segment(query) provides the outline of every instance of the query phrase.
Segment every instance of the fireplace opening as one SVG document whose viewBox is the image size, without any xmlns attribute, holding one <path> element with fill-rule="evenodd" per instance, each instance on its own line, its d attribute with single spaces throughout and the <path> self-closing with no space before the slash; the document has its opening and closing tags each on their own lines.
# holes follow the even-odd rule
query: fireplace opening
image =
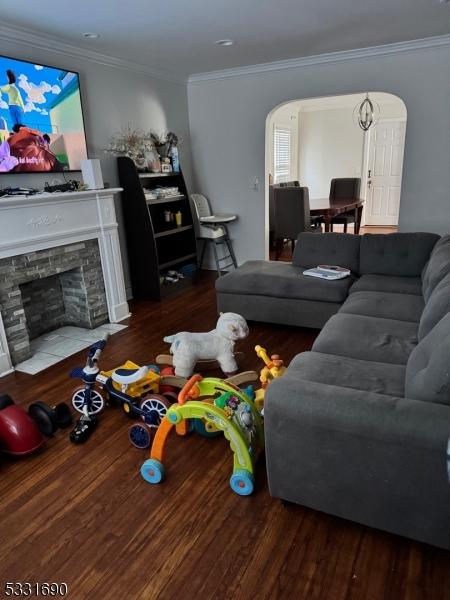
<svg viewBox="0 0 450 600">
<path fill-rule="evenodd" d="M 14 366 L 32 357 L 30 341 L 50 332 L 65 326 L 73 326 L 92 329 L 109 322 L 108 310 L 99 249 L 97 240 L 86 241 L 35 252 L 0 260 L 0 308 L 11 357 Z"/>
<path fill-rule="evenodd" d="M 41 279 L 34 280 L 19 286 L 22 298 L 22 303 L 24 311 L 26 327 L 29 339 L 32 340 L 43 334 L 63 326 L 65 311 L 64 299 L 61 282 L 58 275 L 54 275 Z"/>
<path fill-rule="evenodd" d="M 99 324 L 89 309 L 89 300 L 84 278 L 81 268 L 76 268 L 59 274 L 33 280 L 18 286 L 21 294 L 27 332 L 30 341 L 35 339 L 44 334 L 67 325 L 74 325 L 80 327 L 93 328 Z M 104 323 L 104 318 L 99 321 Z"/>
</svg>

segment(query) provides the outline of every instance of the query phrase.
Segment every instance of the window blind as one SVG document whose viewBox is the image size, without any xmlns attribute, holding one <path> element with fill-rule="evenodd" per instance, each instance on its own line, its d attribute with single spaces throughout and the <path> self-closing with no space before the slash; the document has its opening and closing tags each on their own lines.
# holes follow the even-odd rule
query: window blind
<svg viewBox="0 0 450 600">
<path fill-rule="evenodd" d="M 274 134 L 274 183 L 286 182 L 290 180 L 291 150 L 291 133 L 290 129 L 275 127 Z"/>
</svg>

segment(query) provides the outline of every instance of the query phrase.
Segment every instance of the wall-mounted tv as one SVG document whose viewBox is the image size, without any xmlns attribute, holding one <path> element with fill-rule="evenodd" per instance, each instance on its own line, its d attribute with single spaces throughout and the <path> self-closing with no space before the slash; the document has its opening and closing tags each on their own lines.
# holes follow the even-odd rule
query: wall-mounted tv
<svg viewBox="0 0 450 600">
<path fill-rule="evenodd" d="M 87 152 L 78 73 L 6 57 L 0 55 L 0 174 L 73 171 L 80 170 L 80 160 L 87 158 Z"/>
</svg>

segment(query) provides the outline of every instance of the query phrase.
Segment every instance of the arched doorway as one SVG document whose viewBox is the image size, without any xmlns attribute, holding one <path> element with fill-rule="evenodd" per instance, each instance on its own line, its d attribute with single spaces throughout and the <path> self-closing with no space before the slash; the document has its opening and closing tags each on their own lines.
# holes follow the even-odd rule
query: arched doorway
<svg viewBox="0 0 450 600">
<path fill-rule="evenodd" d="M 274 108 L 266 119 L 266 255 L 269 258 L 269 235 L 271 228 L 271 213 L 269 209 L 269 185 L 298 181 L 301 187 L 308 187 L 311 201 L 329 196 L 331 180 L 337 178 L 360 178 L 360 196 L 364 201 L 362 220 L 364 231 L 396 231 L 400 208 L 402 169 L 407 113 L 403 100 L 392 94 L 381 92 L 369 92 L 370 99 L 374 101 L 377 119 L 366 132 L 358 125 L 355 108 L 365 99 L 366 91 L 361 93 L 288 101 Z M 341 231 L 342 227 L 336 225 L 332 230 Z"/>
</svg>

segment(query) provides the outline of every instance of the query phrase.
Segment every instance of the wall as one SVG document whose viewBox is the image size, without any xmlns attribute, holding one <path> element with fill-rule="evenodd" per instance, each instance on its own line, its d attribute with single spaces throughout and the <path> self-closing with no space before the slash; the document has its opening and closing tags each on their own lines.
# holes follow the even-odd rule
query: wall
<svg viewBox="0 0 450 600">
<path fill-rule="evenodd" d="M 0 54 L 58 67 L 79 72 L 89 158 L 97 158 L 101 160 L 104 181 L 113 186 L 118 186 L 118 179 L 115 158 L 105 154 L 102 149 L 106 146 L 112 133 L 129 122 L 134 126 L 162 133 L 170 129 L 182 136 L 184 141 L 180 149 L 180 160 L 189 187 L 191 180 L 191 169 L 186 85 L 154 78 L 146 74 L 96 62 L 42 49 L 34 49 L 21 44 L 0 40 Z M 57 174 L 45 175 L 0 175 L 0 187 L 14 186 L 43 187 L 44 181 L 61 180 L 61 175 Z M 116 206 L 127 290 L 130 297 L 130 290 L 125 239 L 120 199 L 116 198 Z M 71 174 L 70 177 L 80 179 L 82 174 Z"/>
<path fill-rule="evenodd" d="M 204 81 L 193 78 L 188 87 L 189 112 L 196 190 L 209 196 L 215 209 L 239 214 L 239 221 L 230 228 L 239 262 L 265 257 L 265 194 L 264 185 L 266 116 L 284 101 L 360 92 L 367 89 L 387 92 L 397 95 L 405 102 L 408 114 L 400 220 L 400 230 L 405 231 L 421 230 L 441 232 L 450 231 L 450 187 L 448 163 L 450 152 L 450 113 L 448 109 L 450 90 L 450 53 L 448 46 L 406 50 L 395 54 L 368 56 L 330 63 L 321 63 Z M 260 179 L 259 189 L 252 189 L 255 175 Z"/>
<path fill-rule="evenodd" d="M 301 184 L 308 187 L 311 198 L 328 197 L 330 189 L 330 180 L 336 177 L 361 177 L 364 135 L 362 130 L 353 123 L 353 108 L 344 108 L 335 110 L 306 111 L 300 113 L 299 142 L 299 176 Z"/>
<path fill-rule="evenodd" d="M 364 186 L 366 170 L 363 165 L 364 141 L 364 133 L 354 122 L 354 108 L 364 94 L 350 96 L 352 103 L 348 106 L 330 109 L 302 109 L 302 102 L 296 103 L 299 108 L 299 165 L 298 170 L 301 183 L 309 188 L 311 198 L 328 197 L 331 179 L 338 177 L 362 177 L 361 192 L 364 192 Z M 377 99 L 382 119 L 406 119 L 407 115 L 403 101 L 391 97 L 388 104 Z M 346 97 L 335 97 L 336 103 L 343 101 Z M 333 105 L 333 99 L 329 98 L 329 103 Z"/>
</svg>

